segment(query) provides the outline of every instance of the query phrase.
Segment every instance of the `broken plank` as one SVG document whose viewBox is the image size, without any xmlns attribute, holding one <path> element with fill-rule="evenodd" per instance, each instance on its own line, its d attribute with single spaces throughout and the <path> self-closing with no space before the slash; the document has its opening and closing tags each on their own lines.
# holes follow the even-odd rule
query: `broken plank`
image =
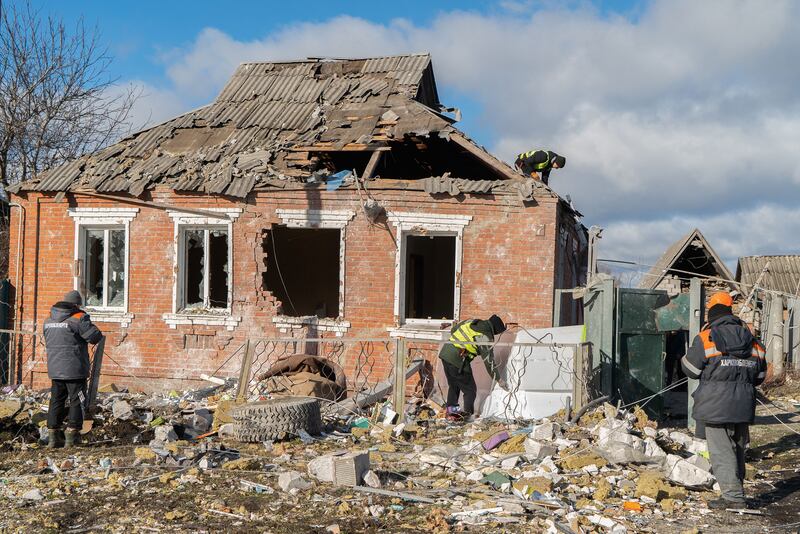
<svg viewBox="0 0 800 534">
<path fill-rule="evenodd" d="M 453 133 L 449 136 L 449 140 L 460 146 L 487 165 L 510 179 L 517 180 L 523 178 L 515 172 L 509 167 L 501 163 L 501 161 L 492 156 L 487 152 L 475 144 L 459 134 Z"/>
<path fill-rule="evenodd" d="M 91 191 L 80 190 L 78 191 L 71 191 L 70 194 L 77 195 L 84 195 L 104 199 L 165 210 L 172 210 L 185 213 L 220 219 L 231 219 L 226 213 L 222 212 L 207 211 L 201 209 L 189 208 L 162 203 L 138 199 L 98 193 Z"/>
<path fill-rule="evenodd" d="M 362 180 L 367 180 L 371 178 L 380 160 L 382 153 L 381 151 L 374 151 L 372 154 L 362 175 Z"/>
<path fill-rule="evenodd" d="M 381 489 L 362 486 L 355 486 L 353 489 L 360 492 L 371 493 L 384 496 L 403 499 L 409 501 L 416 502 L 420 502 L 428 504 L 435 504 L 436 500 L 415 495 L 410 493 L 390 491 Z"/>
<path fill-rule="evenodd" d="M 332 146 L 312 146 L 294 147 L 289 150 L 294 151 L 325 152 L 358 151 L 388 151 L 392 149 L 388 146 L 380 145 L 377 146 L 360 144 L 348 144 L 339 149 L 335 148 Z"/>
</svg>

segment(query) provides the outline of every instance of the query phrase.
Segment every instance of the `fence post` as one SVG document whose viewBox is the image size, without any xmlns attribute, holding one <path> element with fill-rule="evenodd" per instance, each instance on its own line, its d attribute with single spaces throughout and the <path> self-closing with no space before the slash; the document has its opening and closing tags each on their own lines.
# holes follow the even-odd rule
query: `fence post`
<svg viewBox="0 0 800 534">
<path fill-rule="evenodd" d="M 395 346 L 394 371 L 393 402 L 393 408 L 398 414 L 398 422 L 403 422 L 405 414 L 405 393 L 406 375 L 405 371 L 406 359 L 406 339 L 401 337 L 396 340 Z"/>
<path fill-rule="evenodd" d="M 694 337 L 700 333 L 704 320 L 705 297 L 704 288 L 700 279 L 693 277 L 690 282 L 689 333 L 689 344 L 693 343 Z M 687 426 L 692 432 L 696 432 L 696 422 L 693 416 L 694 403 L 693 394 L 699 385 L 699 380 L 692 379 L 688 379 L 687 386 Z"/>
<path fill-rule="evenodd" d="M 768 334 L 770 337 L 767 359 L 767 361 L 772 363 L 773 369 L 773 377 L 778 378 L 782 376 L 784 371 L 784 345 L 783 334 L 784 310 L 783 295 L 773 294 L 771 296 L 770 317 L 769 323 L 770 327 Z"/>
<path fill-rule="evenodd" d="M 248 337 L 245 344 L 245 350 L 244 359 L 240 371 L 239 381 L 236 398 L 238 400 L 244 400 L 246 396 L 250 380 L 250 376 L 254 350 L 254 346 Z"/>
</svg>

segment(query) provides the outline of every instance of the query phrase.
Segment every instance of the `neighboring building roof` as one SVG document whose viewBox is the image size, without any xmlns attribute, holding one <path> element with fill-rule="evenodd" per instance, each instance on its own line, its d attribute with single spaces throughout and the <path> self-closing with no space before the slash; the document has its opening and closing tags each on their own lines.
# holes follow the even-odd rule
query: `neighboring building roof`
<svg viewBox="0 0 800 534">
<path fill-rule="evenodd" d="M 545 184 L 524 178 L 452 127 L 453 120 L 442 114 L 429 54 L 421 54 L 363 59 L 333 60 L 311 59 L 293 62 L 242 63 L 213 103 L 133 135 L 105 149 L 64 164 L 14 187 L 12 191 L 65 191 L 126 192 L 138 197 L 143 191 L 161 183 L 176 190 L 244 197 L 256 187 L 285 186 L 287 181 L 305 182 L 330 175 L 332 163 L 325 154 L 385 149 L 404 143 L 444 143 L 460 153 L 469 152 L 479 161 L 479 167 L 490 169 L 485 177 L 523 182 L 530 195 L 556 196 Z M 449 183 L 447 191 L 469 191 L 469 187 Z M 482 190 L 492 192 L 495 183 Z"/>
<path fill-rule="evenodd" d="M 736 280 L 745 286 L 744 290 L 749 291 L 758 280 L 758 286 L 764 289 L 782 292 L 793 295 L 797 293 L 800 282 L 800 255 L 776 255 L 772 256 L 748 256 L 739 258 L 737 265 Z M 763 277 L 759 278 L 766 266 L 767 268 Z"/>
<path fill-rule="evenodd" d="M 682 278 L 691 277 L 687 272 L 695 272 L 700 275 L 717 277 L 729 281 L 733 279 L 731 272 L 710 245 L 699 229 L 695 228 L 671 245 L 643 278 L 640 284 L 640 288 L 647 289 L 655 289 L 667 274 L 674 274 Z M 735 288 L 734 283 L 730 282 L 731 288 Z"/>
</svg>

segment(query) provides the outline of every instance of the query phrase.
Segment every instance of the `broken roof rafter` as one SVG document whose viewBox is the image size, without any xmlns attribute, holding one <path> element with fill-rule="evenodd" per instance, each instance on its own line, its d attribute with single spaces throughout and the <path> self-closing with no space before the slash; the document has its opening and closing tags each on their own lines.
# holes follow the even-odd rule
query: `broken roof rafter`
<svg viewBox="0 0 800 534">
<path fill-rule="evenodd" d="M 683 257 L 684 260 L 686 252 L 692 247 L 701 249 L 715 271 L 718 278 L 728 281 L 732 289 L 736 289 L 736 285 L 732 281 L 733 277 L 730 271 L 716 252 L 710 245 L 699 229 L 694 228 L 680 239 L 673 243 L 658 260 L 642 280 L 640 287 L 646 289 L 653 289 L 657 287 Z"/>
</svg>

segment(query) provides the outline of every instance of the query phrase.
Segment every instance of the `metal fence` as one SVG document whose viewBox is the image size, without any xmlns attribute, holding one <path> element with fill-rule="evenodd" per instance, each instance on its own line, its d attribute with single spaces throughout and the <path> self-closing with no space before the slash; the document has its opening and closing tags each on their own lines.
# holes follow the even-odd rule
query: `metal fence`
<svg viewBox="0 0 800 534">
<path fill-rule="evenodd" d="M 389 396 L 394 406 L 405 406 L 408 395 L 421 399 L 432 397 L 443 403 L 447 389 L 438 354 L 447 341 L 392 338 L 369 339 L 332 337 L 328 338 L 253 338 L 229 348 L 219 356 L 217 369 L 207 373 L 214 378 L 238 378 L 237 399 L 252 400 L 278 394 L 304 394 L 328 400 L 353 411 Z M 475 343 L 493 348 L 497 365 L 507 384 L 506 392 L 500 394 L 485 372 L 477 368 L 478 390 L 493 391 L 494 413 L 510 420 L 518 418 L 525 410 L 525 404 L 557 394 L 560 403 L 568 396 L 567 407 L 577 409 L 592 396 L 591 357 L 588 344 L 518 343 L 511 342 Z M 0 344 L 3 384 L 33 383 L 35 373 L 46 373 L 46 355 L 42 335 L 32 332 L 0 329 L 0 335 L 7 337 Z M 134 370 L 128 369 L 107 348 L 105 365 L 113 365 L 140 382 Z M 281 366 L 294 365 L 291 375 L 280 372 Z M 196 370 L 198 381 L 207 370 Z M 94 350 L 89 353 L 94 367 Z"/>
</svg>

